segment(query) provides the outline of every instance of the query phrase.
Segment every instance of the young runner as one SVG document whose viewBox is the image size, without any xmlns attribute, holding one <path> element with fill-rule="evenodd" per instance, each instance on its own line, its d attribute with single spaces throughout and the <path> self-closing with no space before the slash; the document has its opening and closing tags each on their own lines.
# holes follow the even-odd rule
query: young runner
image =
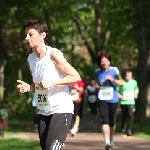
<svg viewBox="0 0 150 150">
<path fill-rule="evenodd" d="M 135 110 L 135 100 L 137 99 L 139 91 L 137 81 L 133 79 L 132 75 L 132 71 L 130 70 L 126 70 L 125 75 L 125 77 L 123 81 L 124 81 L 124 86 L 120 87 L 119 88 L 119 93 L 120 103 L 122 114 L 122 118 L 121 129 L 124 134 L 126 132 L 128 137 L 132 135 L 132 127 L 133 117 L 133 113 Z M 126 131 L 126 127 L 125 125 L 127 124 L 125 124 L 128 119 L 127 130 L 127 132 Z"/>
</svg>

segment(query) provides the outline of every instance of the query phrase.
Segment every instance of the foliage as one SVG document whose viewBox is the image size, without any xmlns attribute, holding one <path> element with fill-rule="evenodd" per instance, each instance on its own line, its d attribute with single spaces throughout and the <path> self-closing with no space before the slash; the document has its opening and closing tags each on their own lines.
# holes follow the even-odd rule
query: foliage
<svg viewBox="0 0 150 150">
<path fill-rule="evenodd" d="M 5 69 L 5 80 L 4 85 L 6 88 L 5 92 L 4 103 L 8 104 L 8 110 L 10 114 L 14 114 L 19 113 L 19 114 L 26 113 L 30 113 L 32 110 L 32 106 L 31 106 L 28 104 L 26 102 L 29 96 L 28 97 L 28 93 L 23 94 L 19 94 L 19 92 L 17 90 L 17 82 L 16 82 L 18 78 L 18 72 L 19 68 L 23 67 L 22 74 L 22 78 L 27 82 L 31 82 L 31 76 L 29 70 L 27 66 L 26 57 L 22 57 L 22 59 L 18 60 L 14 59 L 14 57 L 9 57 L 9 61 L 8 59 Z"/>
<path fill-rule="evenodd" d="M 1 7 L 0 14 L 1 12 L 0 23 L 0 44 L 1 48 L 0 53 L 0 67 L 2 66 L 2 62 L 6 61 L 4 76 L 5 76 L 4 84 L 5 92 L 3 103 L 7 103 L 9 108 L 9 113 L 18 113 L 20 114 L 27 113 L 32 111 L 32 107 L 26 104 L 26 100 L 28 97 L 28 93 L 24 94 L 19 94 L 16 88 L 16 80 L 20 78 L 29 83 L 32 83 L 31 77 L 27 63 L 27 56 L 31 51 L 23 42 L 25 35 L 23 28 L 24 23 L 28 20 L 33 19 L 40 19 L 45 21 L 48 25 L 50 33 L 48 44 L 61 50 L 69 62 L 73 62 L 73 66 L 77 69 L 83 78 L 88 81 L 92 77 L 94 76 L 94 71 L 97 67 L 95 62 L 98 54 L 103 52 L 108 53 L 112 56 L 112 64 L 116 66 L 121 70 L 127 68 L 137 69 L 139 49 L 137 38 L 137 30 L 139 26 L 136 21 L 136 9 L 143 11 L 146 19 L 144 21 L 147 28 L 145 33 L 148 37 L 150 29 L 148 27 L 150 22 L 149 15 L 149 10 L 150 2 L 145 0 L 140 2 L 138 5 L 134 5 L 137 0 L 132 1 L 128 0 L 113 0 L 105 1 L 95 0 L 97 1 L 89 0 L 82 0 L 78 1 L 72 0 L 66 0 L 63 2 L 60 0 L 55 1 L 51 0 L 39 1 L 41 0 L 23 0 L 3 1 L 1 0 Z M 81 54 L 82 46 L 86 46 L 88 52 L 84 58 L 84 53 Z M 78 45 L 80 47 L 77 52 L 75 50 Z M 150 48 L 149 42 L 147 42 L 147 48 Z M 86 61 L 88 57 L 90 61 Z M 2 86 L 0 80 L 0 86 Z"/>
</svg>

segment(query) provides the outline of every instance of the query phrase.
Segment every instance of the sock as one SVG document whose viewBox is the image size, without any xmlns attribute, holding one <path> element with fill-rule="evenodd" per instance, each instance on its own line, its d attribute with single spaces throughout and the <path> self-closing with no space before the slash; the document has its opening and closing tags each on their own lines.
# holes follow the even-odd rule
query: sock
<svg viewBox="0 0 150 150">
<path fill-rule="evenodd" d="M 106 140 L 105 143 L 106 144 L 110 145 L 110 140 Z"/>
<path fill-rule="evenodd" d="M 111 137 L 110 135 L 110 140 L 113 140 L 114 138 L 113 134 Z"/>
</svg>

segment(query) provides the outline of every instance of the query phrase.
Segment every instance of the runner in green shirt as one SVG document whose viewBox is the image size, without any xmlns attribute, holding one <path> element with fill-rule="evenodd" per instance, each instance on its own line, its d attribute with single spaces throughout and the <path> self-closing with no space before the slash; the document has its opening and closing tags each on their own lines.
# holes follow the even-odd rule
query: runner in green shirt
<svg viewBox="0 0 150 150">
<path fill-rule="evenodd" d="M 125 127 L 126 120 L 128 120 L 127 129 L 127 136 L 131 136 L 132 134 L 131 129 L 132 129 L 133 113 L 135 110 L 135 106 L 134 108 L 135 103 L 135 99 L 137 99 L 139 91 L 137 81 L 133 79 L 132 75 L 132 71 L 130 70 L 126 70 L 125 74 L 124 85 L 123 87 L 119 87 L 118 89 L 120 101 L 120 103 L 122 114 L 122 122 L 121 126 L 122 132 L 126 132 L 126 128 Z"/>
</svg>

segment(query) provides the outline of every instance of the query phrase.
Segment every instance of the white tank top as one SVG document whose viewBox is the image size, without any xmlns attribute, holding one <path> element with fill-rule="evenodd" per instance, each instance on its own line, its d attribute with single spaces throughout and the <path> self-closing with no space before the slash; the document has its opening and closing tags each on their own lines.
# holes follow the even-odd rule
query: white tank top
<svg viewBox="0 0 150 150">
<path fill-rule="evenodd" d="M 33 77 L 33 81 L 36 85 L 39 82 L 43 80 L 48 81 L 58 80 L 64 77 L 65 75 L 58 70 L 54 64 L 50 57 L 50 53 L 54 50 L 58 50 L 54 48 L 52 48 L 49 46 L 47 46 L 47 50 L 45 56 L 42 58 L 41 59 L 37 58 L 37 56 L 36 52 L 31 53 L 28 57 L 28 60 L 30 68 Z M 65 87 L 60 87 L 48 88 L 48 101 L 50 104 L 50 108 L 47 110 L 39 110 L 39 114 L 45 115 L 47 116 L 56 113 L 73 113 L 74 106 L 72 101 L 68 86 L 63 86 Z M 60 53 L 62 52 L 60 51 L 59 51 Z M 36 100 L 37 102 L 37 99 Z"/>
</svg>

